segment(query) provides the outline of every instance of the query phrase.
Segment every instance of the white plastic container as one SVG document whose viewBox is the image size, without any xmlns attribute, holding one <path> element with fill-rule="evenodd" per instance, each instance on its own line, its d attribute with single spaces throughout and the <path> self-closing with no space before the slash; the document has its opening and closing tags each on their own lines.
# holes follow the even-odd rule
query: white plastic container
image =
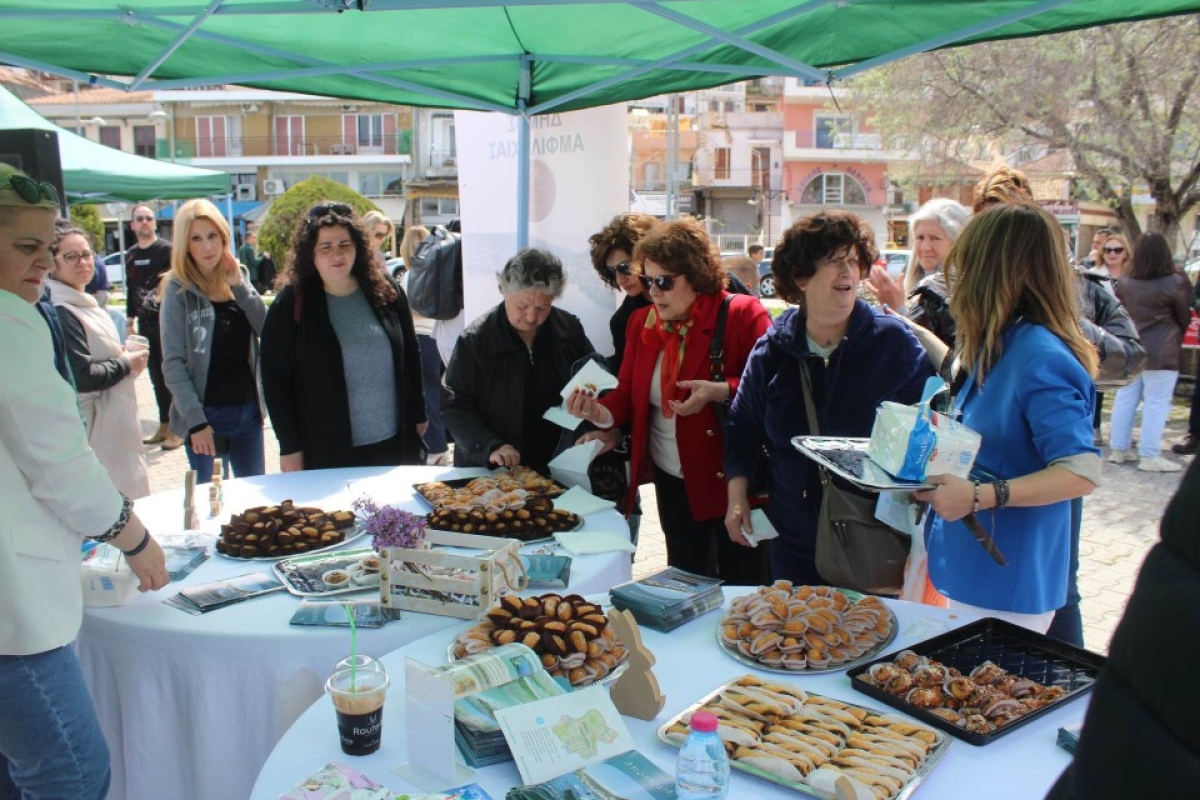
<svg viewBox="0 0 1200 800">
<path fill-rule="evenodd" d="M 99 545 L 84 555 L 81 567 L 81 581 L 84 605 L 92 607 L 110 607 L 123 605 L 129 602 L 137 593 L 138 579 L 119 550 L 108 545 Z"/>
</svg>

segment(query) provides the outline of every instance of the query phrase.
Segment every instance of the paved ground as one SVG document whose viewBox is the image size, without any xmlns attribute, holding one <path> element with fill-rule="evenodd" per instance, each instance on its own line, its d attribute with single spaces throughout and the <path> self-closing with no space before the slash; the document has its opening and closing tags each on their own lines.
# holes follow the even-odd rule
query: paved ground
<svg viewBox="0 0 1200 800">
<path fill-rule="evenodd" d="M 1092 651 L 1107 652 L 1110 637 L 1121 616 L 1146 552 L 1158 538 L 1158 524 L 1164 508 L 1176 489 L 1182 475 L 1142 473 L 1130 465 L 1117 466 L 1105 463 L 1103 485 L 1085 501 L 1081 553 L 1080 586 L 1084 599 L 1083 608 L 1086 644 Z M 652 491 L 642 491 L 644 515 L 634 573 L 637 577 L 666 566 L 665 548 Z M 183 448 L 167 453 L 156 447 L 147 447 L 152 491 L 159 492 L 182 486 L 187 463 Z M 143 431 L 147 437 L 156 427 L 156 412 L 149 378 L 144 373 L 137 385 Z M 1179 398 L 1163 441 L 1168 444 L 1185 431 L 1186 404 Z M 278 472 L 278 449 L 269 427 L 265 434 L 267 472 Z M 1186 464 L 1192 459 L 1173 456 L 1165 446 L 1166 456 Z M 1111 396 L 1106 405 L 1111 408 Z"/>
</svg>

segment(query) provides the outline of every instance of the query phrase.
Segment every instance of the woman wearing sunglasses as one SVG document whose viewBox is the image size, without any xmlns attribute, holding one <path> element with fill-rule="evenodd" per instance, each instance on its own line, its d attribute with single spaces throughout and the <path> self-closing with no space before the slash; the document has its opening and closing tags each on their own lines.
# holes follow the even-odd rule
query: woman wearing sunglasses
<svg viewBox="0 0 1200 800">
<path fill-rule="evenodd" d="M 638 241 L 651 229 L 659 224 L 659 219 L 647 214 L 627 213 L 615 216 L 606 227 L 589 238 L 590 256 L 594 268 L 604 285 L 613 290 L 620 289 L 626 295 L 610 319 L 610 330 L 614 346 L 614 354 L 609 360 L 610 371 L 619 374 L 626 343 L 626 326 L 634 312 L 651 304 L 648 294 L 644 291 L 632 264 L 632 255 Z"/>
<path fill-rule="evenodd" d="M 454 438 L 454 466 L 527 466 L 545 474 L 563 430 L 542 416 L 550 407 L 560 405 L 562 387 L 570 380 L 572 364 L 594 350 L 578 318 L 553 305 L 566 286 L 562 262 L 549 251 L 525 248 L 512 257 L 497 276 L 502 302 L 472 323 L 457 340 L 446 369 L 442 410 L 445 423 Z"/>
<path fill-rule="evenodd" d="M 69 362 L 90 444 L 119 490 L 134 500 L 151 494 L 140 429 L 135 380 L 147 366 L 149 350 L 126 351 L 111 316 L 85 290 L 95 271 L 95 259 L 87 234 L 81 228 L 60 227 L 53 248 L 54 262 L 49 283 L 51 297 L 64 333 Z"/>
<path fill-rule="evenodd" d="M 920 399 L 925 380 L 934 373 L 925 352 L 903 321 L 885 315 L 857 297 L 857 290 L 877 256 L 871 229 L 862 219 L 849 211 L 831 210 L 798 219 L 783 235 L 775 249 L 772 267 L 778 294 L 797 307 L 786 310 L 751 352 L 726 428 L 726 471 L 729 477 L 726 525 L 729 537 L 740 543 L 753 528 L 749 518 L 748 485 L 757 454 L 765 444 L 770 452 L 771 488 L 765 513 L 780 536 L 771 542 L 772 578 L 810 584 L 826 583 L 815 567 L 816 536 L 823 493 L 817 468 L 791 445 L 792 437 L 811 434 L 804 388 L 804 371 L 809 375 L 819 435 L 865 437 L 871 433 L 877 407 L 883 400 L 912 405 Z"/>
<path fill-rule="evenodd" d="M 263 333 L 263 377 L 266 401 L 280 449 L 282 471 L 363 466 L 422 465 L 423 459 L 421 437 L 427 427 L 420 356 L 412 316 L 404 294 L 386 273 L 352 207 L 346 204 L 325 202 L 312 207 L 293 235 L 291 275 L 269 311 Z"/>
<path fill-rule="evenodd" d="M 54 368 L 50 330 L 34 307 L 42 293 L 45 276 L 52 267 L 58 195 L 51 185 L 34 181 L 8 166 L 0 163 L 0 330 L 4 343 L 0 350 L 0 497 L 0 673 L 0 797 L 35 797 L 50 800 L 103 800 L 110 780 L 109 756 L 73 646 L 82 621 L 79 555 L 83 540 L 104 541 L 124 551 L 143 591 L 160 589 L 169 583 L 163 553 L 89 448 L 74 392 Z"/>
<path fill-rule="evenodd" d="M 653 482 L 670 565 L 738 585 L 757 585 L 767 580 L 766 548 L 753 549 L 733 543 L 723 527 L 726 508 L 723 437 L 716 406 L 728 402 L 738 390 L 740 376 L 755 341 L 770 327 L 770 317 L 754 296 L 729 294 L 719 255 L 698 221 L 687 219 L 653 227 L 637 242 L 633 255 L 639 281 L 652 306 L 635 311 L 630 318 L 618 387 L 599 400 L 589 393 L 576 391 L 568 400 L 568 411 L 604 430 L 586 437 L 604 437 L 607 448 L 618 444 L 616 426 L 632 426 L 631 497 L 638 483 Z M 722 350 L 725 381 L 714 381 L 710 351 L 719 313 L 728 300 Z"/>
<path fill-rule="evenodd" d="M 231 233 L 229 224 L 210 200 L 198 199 L 186 202 L 176 214 L 170 269 L 160 288 L 160 312 L 164 377 L 172 395 L 169 430 L 185 439 L 188 460 L 200 483 L 211 481 L 214 456 L 223 456 L 237 477 L 260 475 L 264 472 L 263 420 L 265 416 L 259 385 L 259 339 L 266 313 L 264 302 L 250 282 L 248 271 L 238 263 L 230 249 Z"/>
</svg>

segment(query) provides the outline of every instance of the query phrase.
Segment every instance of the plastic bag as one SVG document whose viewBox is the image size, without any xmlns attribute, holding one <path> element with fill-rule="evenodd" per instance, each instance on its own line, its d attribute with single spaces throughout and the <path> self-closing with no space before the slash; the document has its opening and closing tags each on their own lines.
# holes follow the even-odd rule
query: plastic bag
<svg viewBox="0 0 1200 800">
<path fill-rule="evenodd" d="M 868 456 L 882 468 L 897 478 L 916 481 L 925 480 L 929 475 L 946 474 L 967 478 L 978 454 L 981 441 L 979 434 L 957 421 L 931 409 L 927 402 L 912 407 L 885 400 L 877 410 L 868 448 Z"/>
</svg>

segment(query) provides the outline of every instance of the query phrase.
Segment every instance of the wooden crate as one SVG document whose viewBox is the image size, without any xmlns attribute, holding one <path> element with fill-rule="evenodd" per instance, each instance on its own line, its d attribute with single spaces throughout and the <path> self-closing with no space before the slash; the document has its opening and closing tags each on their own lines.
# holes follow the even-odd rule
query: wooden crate
<svg viewBox="0 0 1200 800">
<path fill-rule="evenodd" d="M 433 530 L 426 532 L 426 542 L 431 546 L 450 546 L 481 551 L 480 555 L 425 549 L 400 549 L 388 548 L 380 550 L 380 586 L 381 602 L 385 607 L 469 619 L 478 618 L 490 608 L 503 592 L 524 590 L 527 579 L 519 557 L 520 542 L 510 539 Z M 468 579 L 429 574 L 431 570 L 454 569 L 468 572 Z"/>
</svg>

